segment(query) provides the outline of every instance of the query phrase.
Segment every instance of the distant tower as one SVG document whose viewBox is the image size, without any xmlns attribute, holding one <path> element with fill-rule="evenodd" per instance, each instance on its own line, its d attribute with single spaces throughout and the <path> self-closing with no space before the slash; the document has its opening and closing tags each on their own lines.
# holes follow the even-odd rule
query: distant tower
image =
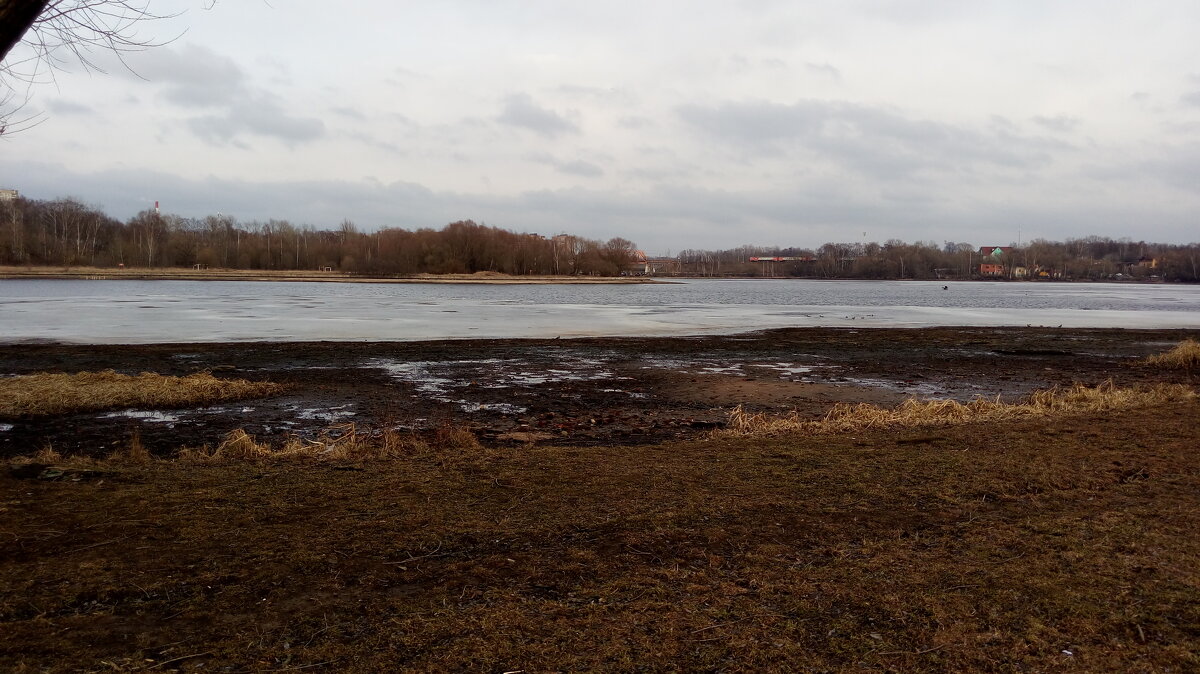
<svg viewBox="0 0 1200 674">
<path fill-rule="evenodd" d="M 159 201 L 155 200 L 155 211 L 156 215 L 160 215 Z"/>
</svg>

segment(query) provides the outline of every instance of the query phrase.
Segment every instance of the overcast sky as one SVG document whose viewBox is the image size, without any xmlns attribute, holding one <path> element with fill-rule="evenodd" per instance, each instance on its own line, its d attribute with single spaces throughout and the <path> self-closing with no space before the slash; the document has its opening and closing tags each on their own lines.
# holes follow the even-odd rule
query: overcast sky
<svg viewBox="0 0 1200 674">
<path fill-rule="evenodd" d="M 221 0 L 207 12 L 203 0 L 162 0 L 151 9 L 185 14 L 144 28 L 143 34 L 178 40 L 127 59 L 135 74 L 113 63 L 106 74 L 58 73 L 56 84 L 36 86 L 27 112 L 45 111 L 41 125 L 0 140 L 0 184 L 34 198 L 75 196 L 124 219 L 160 200 L 165 211 L 196 217 L 219 212 L 245 220 L 274 218 L 331 228 L 347 217 L 362 229 L 436 227 L 465 218 L 519 231 L 630 238 L 652 254 L 747 244 L 814 247 L 828 241 L 949 240 L 983 245 L 1097 235 L 1182 243 L 1200 239 L 1200 1 L 867 0 L 573 1 L 440 0 L 436 2 L 276 0 Z"/>
</svg>

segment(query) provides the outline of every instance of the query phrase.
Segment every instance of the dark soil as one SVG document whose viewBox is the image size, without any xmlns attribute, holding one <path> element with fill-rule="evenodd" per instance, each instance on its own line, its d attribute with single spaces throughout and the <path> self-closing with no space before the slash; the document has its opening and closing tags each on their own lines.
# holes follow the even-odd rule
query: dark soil
<svg viewBox="0 0 1200 674">
<path fill-rule="evenodd" d="M 183 445 L 211 444 L 236 427 L 273 439 L 351 420 L 366 427 L 468 424 L 486 441 L 483 449 L 413 448 L 411 457 L 353 463 L 109 461 L 0 466 L 0 672 L 200 672 L 583 671 L 1200 672 L 1200 402 L 1116 413 L 821 437 L 735 438 L 709 435 L 734 405 L 820 414 L 834 401 L 890 402 L 906 396 L 1018 396 L 1032 389 L 1074 383 L 1189 381 L 1190 375 L 1135 366 L 1137 358 L 1165 350 L 1195 332 L 1014 329 L 926 330 L 788 330 L 729 337 L 456 342 L 0 347 L 0 374 L 107 369 L 185 374 L 199 370 L 290 384 L 287 395 L 201 410 L 166 410 L 161 421 L 92 415 L 3 421 L 2 452 L 22 455 L 50 442 L 58 451 L 105 455 L 135 429 L 159 456 Z"/>
<path fill-rule="evenodd" d="M 309 463 L 102 463 L 80 469 L 0 471 L 0 671 L 373 672 L 727 671 L 732 672 L 1200 672 L 1200 404 L 1193 402 L 1115 414 L 830 437 L 700 439 L 650 446 L 493 448 L 342 465 Z"/>
<path fill-rule="evenodd" d="M 130 374 L 147 371 L 176 376 L 208 369 L 219 375 L 288 384 L 288 393 L 273 398 L 189 409 L 116 411 L 37 419 L 0 419 L 0 456 L 26 454 L 48 444 L 60 452 L 103 456 L 137 432 L 151 452 L 167 456 L 182 445 L 214 445 L 231 430 L 242 428 L 262 441 L 280 443 L 287 434 L 311 435 L 334 424 L 352 422 L 365 429 L 400 427 L 425 432 L 444 424 L 466 425 L 487 445 L 526 444 L 532 441 L 578 446 L 639 444 L 694 437 L 724 423 L 729 411 L 741 403 L 755 410 L 797 409 L 816 418 L 836 402 L 896 403 L 908 396 L 969 399 L 977 396 L 1015 398 L 1037 388 L 1114 379 L 1123 384 L 1183 377 L 1133 366 L 1138 358 L 1165 350 L 1196 331 L 1085 330 L 989 328 L 910 329 L 793 329 L 730 336 L 553 340 L 476 340 L 386 343 L 258 343 L 127 346 L 0 345 L 0 375 L 111 369 Z"/>
</svg>

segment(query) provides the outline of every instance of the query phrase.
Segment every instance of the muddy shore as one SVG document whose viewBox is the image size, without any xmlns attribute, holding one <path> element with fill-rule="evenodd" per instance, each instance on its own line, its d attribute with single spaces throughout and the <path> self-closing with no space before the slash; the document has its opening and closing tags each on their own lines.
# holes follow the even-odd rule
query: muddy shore
<svg viewBox="0 0 1200 674">
<path fill-rule="evenodd" d="M 732 409 L 741 404 L 754 411 L 794 409 L 817 418 L 837 402 L 895 404 L 907 397 L 970 399 L 978 396 L 1014 399 L 1035 389 L 1112 380 L 1122 384 L 1185 380 L 1186 375 L 1135 367 L 1136 360 L 1200 333 L 1183 330 L 1101 330 L 1014 328 L 938 328 L 930 329 L 787 329 L 735 335 L 673 338 L 602 338 L 559 340 L 466 340 L 383 343 L 253 343 L 140 345 L 0 345 L 0 375 L 112 370 L 132 374 L 148 371 L 177 376 L 207 370 L 222 376 L 286 384 L 287 393 L 272 398 L 185 409 L 133 409 L 35 419 L 0 419 L 0 456 L 26 454 L 48 444 L 60 452 L 102 456 L 137 432 L 151 451 L 164 456 L 183 446 L 213 445 L 233 429 L 243 429 L 263 441 L 280 442 L 289 434 L 312 435 L 331 426 L 353 422 L 360 429 L 403 428 L 425 433 L 445 424 L 466 426 L 491 446 L 545 443 L 574 446 L 643 444 L 694 437 L 722 425 Z"/>
</svg>

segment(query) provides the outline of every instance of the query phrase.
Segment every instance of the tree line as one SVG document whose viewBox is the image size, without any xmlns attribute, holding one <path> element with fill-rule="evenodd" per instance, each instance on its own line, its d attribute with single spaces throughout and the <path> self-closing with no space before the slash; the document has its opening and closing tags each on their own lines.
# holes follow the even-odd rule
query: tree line
<svg viewBox="0 0 1200 674">
<path fill-rule="evenodd" d="M 1089 236 L 1059 241 L 1037 239 L 1022 245 L 1005 245 L 1002 255 L 994 256 L 990 252 L 1001 245 L 978 247 L 962 242 L 908 242 L 892 239 L 882 244 L 873 242 L 827 243 L 816 249 L 743 246 L 724 250 L 684 250 L 678 256 L 680 274 L 690 276 L 782 276 L 838 279 L 914 279 L 1041 278 L 1068 280 L 1115 280 L 1153 277 L 1171 281 L 1200 282 L 1200 243 L 1167 244 Z M 998 271 L 983 273 L 980 265 L 996 261 Z M 792 258 L 774 262 L 760 258 L 778 258 Z"/>
<path fill-rule="evenodd" d="M 548 237 L 510 231 L 465 220 L 434 228 L 411 230 L 387 228 L 364 234 L 350 220 L 331 230 L 277 220 L 242 222 L 221 213 L 193 219 L 146 209 L 123 223 L 75 199 L 37 200 L 18 198 L 0 202 L 0 265 L 172 267 L 203 267 L 254 270 L 310 270 L 328 268 L 349 273 L 393 275 L 493 272 L 517 275 L 613 275 L 646 273 L 634 243 L 619 237 L 603 242 L 566 234 Z M 1091 236 L 1058 242 L 1039 239 L 1021 245 L 1005 246 L 999 260 L 986 254 L 993 249 L 962 242 L 903 241 L 827 243 L 816 249 L 744 246 L 722 250 L 684 249 L 669 266 L 654 272 L 703 277 L 781 276 L 840 279 L 969 279 L 985 277 L 1096 280 L 1155 277 L 1171 281 L 1200 282 L 1200 243 L 1178 245 Z M 1000 262 L 1000 273 L 980 273 L 984 262 Z M 751 258 L 790 258 L 778 261 Z"/>
<path fill-rule="evenodd" d="M 327 268 L 351 273 L 399 275 L 493 272 L 517 275 L 618 275 L 629 268 L 635 257 L 636 244 L 618 237 L 602 242 L 566 234 L 551 237 L 510 231 L 467 220 L 451 223 L 439 229 L 424 228 L 413 231 L 388 227 L 372 233 L 360 232 L 352 222 L 344 221 L 336 230 L 321 230 L 280 220 L 241 222 L 222 213 L 194 219 L 145 209 L 124 223 L 74 199 L 34 200 L 21 198 L 0 202 L 0 264 L 15 265 L 166 267 L 204 267 L 255 270 L 310 270 Z"/>
</svg>

